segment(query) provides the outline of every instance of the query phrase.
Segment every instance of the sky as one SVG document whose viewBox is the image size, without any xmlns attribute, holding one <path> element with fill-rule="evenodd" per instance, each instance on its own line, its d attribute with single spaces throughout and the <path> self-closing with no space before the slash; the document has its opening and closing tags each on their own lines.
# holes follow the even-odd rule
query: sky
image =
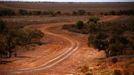
<svg viewBox="0 0 134 75">
<path fill-rule="evenodd" d="M 134 2 L 134 0 L 0 0 L 1 1 L 41 1 L 46 2 L 44 1 L 51 2 Z"/>
</svg>

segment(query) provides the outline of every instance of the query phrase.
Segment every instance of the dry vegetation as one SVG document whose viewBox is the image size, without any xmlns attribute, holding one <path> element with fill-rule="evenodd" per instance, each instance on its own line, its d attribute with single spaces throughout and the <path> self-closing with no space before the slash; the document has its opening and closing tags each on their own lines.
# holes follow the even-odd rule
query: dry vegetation
<svg viewBox="0 0 134 75">
<path fill-rule="evenodd" d="M 42 75 L 51 73 L 56 74 L 65 74 L 69 72 L 80 75 L 124 75 L 134 75 L 134 55 L 133 57 L 134 51 L 134 24 L 134 9 L 133 7 L 134 3 L 77 3 L 39 3 L 30 3 L 26 2 L 22 3 L 16 2 L 0 2 L 0 54 L 2 59 L 0 59 L 3 63 L 3 57 L 10 57 L 14 54 L 15 55 L 15 51 L 13 51 L 16 46 L 21 46 L 16 50 L 18 50 L 24 46 L 28 45 L 31 49 L 31 44 L 39 44 L 37 45 L 44 44 L 41 42 L 42 36 L 44 40 L 51 42 L 40 47 L 36 46 L 34 51 L 30 51 L 29 55 L 31 55 L 31 61 L 30 58 L 24 59 L 17 58 L 15 62 L 7 62 L 11 64 L 1 64 L 0 65 L 0 69 L 14 66 L 29 67 L 40 65 L 47 60 L 55 56 L 59 53 L 63 51 L 64 45 L 68 47 L 68 43 L 64 40 L 57 37 L 53 37 L 50 35 L 46 35 L 43 37 L 43 33 L 45 33 L 45 26 L 48 25 L 48 27 L 52 24 L 54 27 L 48 28 L 48 31 L 52 32 L 56 34 L 60 34 L 65 37 L 65 36 L 71 38 L 78 40 L 81 44 L 78 52 L 77 52 L 68 59 L 49 70 L 47 71 L 41 72 Z M 105 54 L 101 55 L 101 51 L 104 51 L 108 58 L 104 58 Z M 37 28 L 41 30 L 33 30 L 37 27 Z M 24 52 L 24 55 L 29 53 L 28 52 Z M 92 15 L 98 15 L 97 17 Z M 12 41 L 6 41 L 10 39 Z M 10 48 L 9 45 L 13 45 Z M 23 65 L 18 65 L 21 63 Z M 32 29 L 30 29 L 30 25 Z M 15 39 L 19 39 L 19 41 Z M 30 61 L 30 63 L 26 61 Z M 63 30 L 62 27 L 60 27 L 63 26 Z M 1 75 L 1 70 L 0 73 Z"/>
<path fill-rule="evenodd" d="M 2 3 L 0 4 L 0 8 L 6 8 L 17 9 L 21 9 L 36 10 L 55 10 L 53 11 L 58 10 L 64 12 L 66 11 L 69 12 L 77 10 L 81 10 L 81 9 L 89 11 L 97 12 L 99 11 L 103 12 L 101 11 L 117 10 L 124 10 L 122 9 L 126 10 L 129 9 L 133 9 L 133 3 L 107 3 L 109 4 L 105 3 L 19 3 L 15 2 L 17 3 Z"/>
</svg>

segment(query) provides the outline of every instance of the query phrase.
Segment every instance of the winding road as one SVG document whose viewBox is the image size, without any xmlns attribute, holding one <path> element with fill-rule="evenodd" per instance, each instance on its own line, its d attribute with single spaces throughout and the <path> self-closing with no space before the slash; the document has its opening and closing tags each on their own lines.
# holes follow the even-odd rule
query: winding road
<svg viewBox="0 0 134 75">
<path fill-rule="evenodd" d="M 54 27 L 57 27 L 64 24 L 62 23 L 57 23 L 59 24 L 55 23 L 57 24 L 53 24 L 41 25 L 37 25 L 39 26 L 35 25 L 31 27 L 39 27 L 40 30 L 46 34 L 44 35 L 49 35 L 49 36 L 64 40 L 67 42 L 68 42 L 69 47 L 65 47 L 60 51 L 65 51 L 61 53 L 52 59 L 40 65 L 35 67 L 25 68 L 18 69 L 14 70 L 8 70 L 8 73 L 5 74 L 9 75 L 7 74 L 14 74 L 12 75 L 17 74 L 21 74 L 22 72 L 22 74 L 26 72 L 31 72 L 43 70 L 47 69 L 54 66 L 55 65 L 62 61 L 70 56 L 76 51 L 77 51 L 80 46 L 80 43 L 76 40 L 72 38 L 59 34 L 58 34 L 51 32 L 51 30 L 50 29 Z M 2 71 L 5 72 L 6 72 L 6 70 Z"/>
<path fill-rule="evenodd" d="M 48 68 L 52 68 L 57 65 L 60 65 L 60 61 L 61 62 L 66 59 L 70 57 L 74 53 L 77 51 L 79 51 L 80 54 L 77 54 L 76 58 L 75 56 L 76 62 L 81 61 L 81 59 L 84 61 L 84 59 L 87 61 L 85 58 L 89 58 L 91 60 L 93 58 L 104 57 L 96 51 L 92 49 L 87 46 L 88 47 L 85 47 L 87 45 L 87 40 L 84 41 L 84 44 L 83 43 L 83 41 L 79 41 L 84 38 L 79 38 L 79 40 L 75 38 L 73 38 L 70 36 L 66 35 L 66 32 L 60 28 L 57 33 L 57 30 L 58 28 L 63 26 L 65 24 L 72 24 L 73 22 L 68 23 L 64 22 L 59 22 L 61 23 L 51 23 L 47 24 L 35 25 L 28 26 L 26 27 L 36 28 L 42 31 L 44 34 L 50 36 L 48 37 L 53 37 L 53 40 L 55 37 L 55 40 L 60 40 L 56 42 L 59 43 L 64 43 L 59 46 L 64 45 L 61 47 L 57 49 L 59 49 L 57 53 L 56 52 L 54 48 L 52 48 L 52 51 L 55 51 L 53 56 L 51 56 L 52 54 L 49 52 L 51 55 L 50 55 L 51 58 L 50 59 L 46 61 L 45 58 L 46 60 L 45 54 L 43 54 L 45 50 L 45 48 L 42 53 L 41 52 L 42 51 L 38 52 L 40 49 L 41 48 L 37 49 L 38 54 L 40 54 L 42 55 L 39 55 L 41 56 L 36 55 L 36 52 L 35 52 L 36 58 L 31 59 L 34 60 L 32 59 L 36 60 L 34 62 L 30 61 L 32 62 L 26 62 L 26 66 L 25 63 L 22 65 L 25 65 L 25 67 L 19 67 L 12 69 L 8 69 L 8 66 L 7 69 L 0 70 L 0 75 L 2 74 L 3 75 L 38 75 L 35 73 L 39 73 L 40 71 L 44 71 L 50 69 Z M 81 49 L 84 49 L 85 51 L 84 55 L 79 55 L 84 51 Z M 35 66 L 30 67 L 28 66 L 32 64 L 36 64 L 36 66 Z M 119 17 L 111 17 L 110 19 L 108 18 L 110 20 L 111 20 Z M 84 46 L 84 47 L 81 47 L 83 44 Z M 86 49 L 87 49 L 88 52 L 86 52 Z M 77 36 L 81 36 L 80 34 Z M 71 35 L 73 35 L 72 32 Z M 79 58 L 80 56 L 81 58 Z M 59 33 L 60 32 L 62 33 Z M 63 64 L 62 65 L 63 67 Z"/>
</svg>

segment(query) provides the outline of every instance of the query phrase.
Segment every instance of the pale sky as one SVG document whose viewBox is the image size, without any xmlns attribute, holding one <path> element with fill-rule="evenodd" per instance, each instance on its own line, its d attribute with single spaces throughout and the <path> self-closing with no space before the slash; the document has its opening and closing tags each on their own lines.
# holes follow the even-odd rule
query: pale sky
<svg viewBox="0 0 134 75">
<path fill-rule="evenodd" d="M 51 2 L 134 2 L 134 0 L 0 0 L 1 1 L 43 1 L 46 2 L 44 1 Z"/>
</svg>

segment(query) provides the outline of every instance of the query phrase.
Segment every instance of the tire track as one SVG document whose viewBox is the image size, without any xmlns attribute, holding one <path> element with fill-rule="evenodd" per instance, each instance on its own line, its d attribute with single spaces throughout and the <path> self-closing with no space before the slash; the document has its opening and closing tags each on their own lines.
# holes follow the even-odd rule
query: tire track
<svg viewBox="0 0 134 75">
<path fill-rule="evenodd" d="M 52 67 L 61 62 L 67 58 L 71 55 L 76 51 L 77 51 L 80 45 L 80 43 L 78 41 L 71 38 L 70 40 L 70 38 L 63 35 L 53 33 L 49 31 L 46 30 L 49 28 L 54 26 L 56 25 L 53 25 L 49 26 L 41 27 L 45 30 L 45 34 L 50 35 L 54 37 L 58 37 L 59 39 L 63 39 L 69 42 L 70 43 L 70 47 L 66 48 L 64 48 L 64 51 L 66 51 L 56 57 L 41 65 L 36 67 L 30 68 L 26 68 L 15 70 L 9 71 L 10 73 L 15 74 L 21 74 L 29 72 L 36 72 L 41 70 L 45 70 Z"/>
</svg>

